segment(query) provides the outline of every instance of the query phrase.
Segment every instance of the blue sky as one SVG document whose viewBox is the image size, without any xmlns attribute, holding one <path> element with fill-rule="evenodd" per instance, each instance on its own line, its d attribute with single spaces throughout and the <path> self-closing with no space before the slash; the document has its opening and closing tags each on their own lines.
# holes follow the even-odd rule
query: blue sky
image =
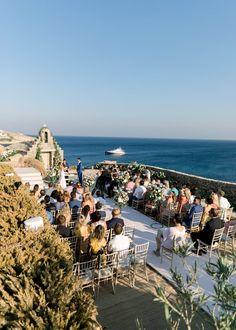
<svg viewBox="0 0 236 330">
<path fill-rule="evenodd" d="M 56 135 L 79 135 L 202 138 L 236 139 L 235 123 L 236 119 L 236 1 L 210 0 L 146 0 L 64 0 L 28 0 L 0 0 L 0 7 L 0 129 L 21 131 L 27 133 L 36 133 L 42 124 L 46 123 Z"/>
</svg>

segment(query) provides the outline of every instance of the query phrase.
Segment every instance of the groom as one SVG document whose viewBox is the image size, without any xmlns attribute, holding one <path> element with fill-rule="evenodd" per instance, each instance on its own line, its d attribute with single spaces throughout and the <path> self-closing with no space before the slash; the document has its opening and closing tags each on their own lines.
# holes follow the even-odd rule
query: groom
<svg viewBox="0 0 236 330">
<path fill-rule="evenodd" d="M 78 158 L 77 161 L 78 161 L 77 170 L 78 178 L 81 185 L 82 187 L 83 185 L 83 174 L 82 170 L 83 172 L 82 164 L 80 158 Z"/>
</svg>

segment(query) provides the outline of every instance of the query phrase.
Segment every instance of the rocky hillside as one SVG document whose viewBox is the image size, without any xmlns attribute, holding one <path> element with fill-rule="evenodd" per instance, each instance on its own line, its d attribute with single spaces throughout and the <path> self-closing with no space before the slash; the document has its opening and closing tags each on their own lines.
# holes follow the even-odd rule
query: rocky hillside
<svg viewBox="0 0 236 330">
<path fill-rule="evenodd" d="M 33 140 L 34 138 L 30 136 L 27 136 L 21 133 L 17 132 L 12 132 L 0 130 L 0 144 L 13 144 L 23 142 L 29 142 Z"/>
</svg>

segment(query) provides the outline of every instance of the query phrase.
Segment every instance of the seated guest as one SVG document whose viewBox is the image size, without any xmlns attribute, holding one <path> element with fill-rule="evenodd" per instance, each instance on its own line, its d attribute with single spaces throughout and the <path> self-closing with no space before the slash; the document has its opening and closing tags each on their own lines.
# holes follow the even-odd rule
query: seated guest
<svg viewBox="0 0 236 330">
<path fill-rule="evenodd" d="M 93 213 L 94 211 L 94 202 L 90 193 L 86 193 L 84 196 L 82 204 L 82 208 L 84 208 L 84 206 L 88 205 L 90 208 L 90 213 Z"/>
<path fill-rule="evenodd" d="M 157 247 L 155 251 L 153 252 L 158 256 L 160 256 L 160 252 L 161 246 L 171 250 L 173 248 L 174 240 L 175 238 L 176 245 L 180 244 L 185 242 L 186 231 L 184 226 L 182 224 L 182 220 L 179 214 L 175 214 L 174 218 L 173 220 L 175 225 L 174 227 L 170 227 L 163 230 L 159 229 L 157 233 L 156 239 Z"/>
<path fill-rule="evenodd" d="M 32 191 L 31 190 L 31 195 L 35 196 L 36 199 L 39 199 L 40 195 L 39 186 L 38 184 L 35 184 Z"/>
<path fill-rule="evenodd" d="M 210 196 L 213 200 L 213 202 L 216 206 L 217 205 L 218 208 L 220 208 L 219 201 L 219 197 L 216 191 L 213 191 Z"/>
<path fill-rule="evenodd" d="M 56 207 L 56 211 L 58 211 L 65 205 L 64 196 L 64 195 L 60 193 L 57 198 Z"/>
<path fill-rule="evenodd" d="M 48 189 L 47 187 L 45 190 L 46 195 L 51 196 L 52 192 L 54 191 L 54 187 L 53 183 L 50 182 L 48 185 Z"/>
<path fill-rule="evenodd" d="M 47 211 L 52 212 L 50 211 L 55 211 L 55 204 L 50 202 L 52 201 L 51 200 L 49 196 L 47 194 L 44 198 L 44 200 L 40 203 L 43 204 L 46 210 Z"/>
<path fill-rule="evenodd" d="M 77 188 L 75 187 L 71 190 L 73 191 L 71 192 L 76 194 L 76 199 L 80 201 L 81 201 L 81 204 L 83 199 L 83 198 L 81 193 L 78 193 Z"/>
<path fill-rule="evenodd" d="M 176 188 L 177 184 L 178 183 L 174 182 L 170 184 L 170 187 L 171 191 L 175 193 L 176 197 L 178 197 L 179 193 L 178 189 Z"/>
<path fill-rule="evenodd" d="M 101 218 L 105 219 L 106 217 L 106 213 L 103 209 L 102 211 L 102 204 L 99 202 L 97 202 L 95 206 L 95 210 L 96 208 L 95 212 L 94 212 L 90 214 L 90 218 L 93 222 L 96 212 L 98 211 L 100 213 L 101 217 Z"/>
<path fill-rule="evenodd" d="M 133 181 L 132 177 L 129 177 L 128 183 L 127 184 L 125 188 L 125 189 L 128 193 L 132 193 L 134 189 L 135 185 L 134 181 Z"/>
<path fill-rule="evenodd" d="M 213 199 L 210 197 L 206 199 L 206 206 L 205 204 L 204 210 L 201 221 L 201 227 L 204 227 L 208 220 L 210 220 L 210 218 L 209 213 L 212 208 L 216 209 L 218 208 L 216 204 L 213 203 Z"/>
<path fill-rule="evenodd" d="M 112 228 L 114 228 L 117 223 L 122 224 L 120 225 L 124 226 L 124 222 L 122 218 L 118 217 L 121 215 L 121 212 L 119 208 L 114 208 L 112 211 L 112 219 L 110 219 L 110 220 L 106 222 L 107 226 L 107 228 L 108 230 Z"/>
<path fill-rule="evenodd" d="M 91 230 L 90 226 L 87 222 L 84 216 L 81 213 L 78 218 L 75 227 L 74 232 L 77 237 L 83 237 L 84 239 L 89 237 Z"/>
<path fill-rule="evenodd" d="M 101 191 L 99 190 L 97 190 L 94 195 L 94 203 L 97 204 L 95 203 L 100 202 L 101 204 L 105 204 L 106 202 L 103 196 L 102 195 Z"/>
<path fill-rule="evenodd" d="M 71 198 L 69 204 L 69 205 L 72 210 L 75 206 L 78 210 L 78 208 L 81 208 L 81 201 L 78 200 L 76 194 L 76 192 L 72 192 L 71 194 Z"/>
<path fill-rule="evenodd" d="M 98 225 L 95 229 L 94 233 L 92 233 L 89 239 L 89 252 L 91 256 L 96 256 L 100 254 L 103 254 L 106 246 L 107 242 L 105 238 L 105 230 L 102 225 Z"/>
<path fill-rule="evenodd" d="M 74 187 L 73 181 L 70 181 L 68 185 L 64 190 L 68 192 L 70 194 L 71 194 Z"/>
<path fill-rule="evenodd" d="M 220 208 L 223 212 L 223 219 L 226 220 L 226 210 L 228 210 L 231 206 L 231 205 L 228 200 L 228 199 L 224 197 L 225 195 L 224 191 L 220 190 L 219 190 L 217 194 L 218 194 L 219 200 L 219 206 Z"/>
<path fill-rule="evenodd" d="M 187 214 L 186 218 L 184 220 L 184 224 L 188 227 L 190 227 L 192 222 L 193 216 L 196 212 L 197 213 L 203 212 L 203 208 L 201 204 L 201 198 L 199 197 L 195 197 L 194 201 Z"/>
<path fill-rule="evenodd" d="M 191 233 L 191 238 L 193 242 L 196 249 L 198 248 L 197 238 L 198 239 L 199 239 L 203 242 L 210 245 L 212 241 L 214 233 L 215 230 L 224 227 L 224 222 L 220 219 L 219 215 L 221 210 L 212 208 L 209 213 L 209 215 L 211 219 L 207 222 L 205 227 L 204 228 L 204 229 L 199 232 L 195 232 Z M 193 251 L 196 252 L 196 250 Z"/>
<path fill-rule="evenodd" d="M 130 240 L 128 236 L 124 236 L 122 233 L 123 229 L 123 227 L 121 224 L 117 223 L 114 228 L 115 236 L 109 243 L 108 248 L 108 252 L 116 252 L 129 249 L 130 245 Z"/>
<path fill-rule="evenodd" d="M 143 199 L 146 192 L 146 187 L 144 186 L 144 182 L 142 179 L 139 184 L 140 184 L 135 190 L 133 194 L 133 199 L 139 200 Z"/>
<path fill-rule="evenodd" d="M 188 202 L 188 200 L 186 196 L 185 191 L 184 189 L 181 189 L 179 195 L 178 199 L 177 212 L 180 213 L 184 211 L 186 206 L 187 206 Z"/>
<path fill-rule="evenodd" d="M 79 237 L 78 238 L 77 251 L 79 254 L 79 255 L 84 254 L 88 252 L 89 238 L 91 232 L 91 228 L 89 224 L 87 222 L 85 218 L 82 214 L 80 214 L 77 220 L 74 231 L 75 236 Z"/>
<path fill-rule="evenodd" d="M 90 223 L 92 230 L 94 230 L 96 226 L 101 225 L 103 226 L 106 231 L 107 228 L 106 221 L 105 221 L 101 219 L 101 215 L 99 211 L 95 211 L 92 215 L 93 215 L 93 217 L 90 222 Z"/>
<path fill-rule="evenodd" d="M 81 212 L 81 216 L 82 214 L 85 218 L 88 224 L 89 221 L 90 223 L 90 209 L 89 205 L 85 205 L 82 209 Z"/>
<path fill-rule="evenodd" d="M 64 215 L 59 215 L 57 218 L 58 227 L 57 230 L 59 234 L 63 237 L 70 237 L 71 235 L 71 229 L 68 227 L 66 227 L 66 219 Z"/>
</svg>

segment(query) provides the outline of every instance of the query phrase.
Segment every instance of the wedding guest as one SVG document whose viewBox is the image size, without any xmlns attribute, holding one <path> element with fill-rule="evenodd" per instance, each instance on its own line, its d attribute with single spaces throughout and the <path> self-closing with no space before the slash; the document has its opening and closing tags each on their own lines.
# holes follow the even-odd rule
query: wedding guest
<svg viewBox="0 0 236 330">
<path fill-rule="evenodd" d="M 69 181 L 69 182 L 68 186 L 63 190 L 67 191 L 70 195 L 72 193 L 74 186 L 73 181 Z"/>
<path fill-rule="evenodd" d="M 108 230 L 112 228 L 114 228 L 117 223 L 122 224 L 120 225 L 124 226 L 124 221 L 121 217 L 120 219 L 121 211 L 119 208 L 114 208 L 112 211 L 112 219 L 110 219 L 110 220 L 106 222 L 107 226 L 107 228 Z"/>
<path fill-rule="evenodd" d="M 129 177 L 129 179 L 125 189 L 128 193 L 133 193 L 133 192 L 135 185 L 134 181 L 133 181 L 132 177 Z"/>
<path fill-rule="evenodd" d="M 103 205 L 99 202 L 97 202 L 95 206 L 95 210 L 96 208 L 95 212 L 94 212 L 90 214 L 90 218 L 93 222 L 94 221 L 95 213 L 98 212 L 99 212 L 99 213 L 101 217 L 101 218 L 105 219 L 106 217 L 106 213 L 103 209 L 102 211 L 102 207 Z"/>
<path fill-rule="evenodd" d="M 81 201 L 77 199 L 76 192 L 72 192 L 71 194 L 71 198 L 69 204 L 69 205 L 72 210 L 75 206 L 77 209 L 81 208 Z"/>
<path fill-rule="evenodd" d="M 105 249 L 107 242 L 105 238 L 105 231 L 103 227 L 104 226 L 98 225 L 95 229 L 94 233 L 91 234 L 89 240 L 89 252 L 92 258 L 98 256 L 96 255 L 103 254 L 105 251 Z"/>
<path fill-rule="evenodd" d="M 213 199 L 210 197 L 206 199 L 206 205 L 205 205 L 201 221 L 201 227 L 203 228 L 208 221 L 210 220 L 210 216 L 209 213 L 212 208 L 217 209 L 218 207 L 217 205 L 213 203 Z"/>
<path fill-rule="evenodd" d="M 71 230 L 70 228 L 66 226 L 66 219 L 64 215 L 59 215 L 57 219 L 58 226 L 57 229 L 58 233 L 63 237 L 70 237 L 71 235 Z"/>
<path fill-rule="evenodd" d="M 95 194 L 94 195 L 94 203 L 96 204 L 98 202 L 102 203 L 104 206 L 106 202 L 103 196 L 102 195 L 101 191 L 100 190 L 96 190 Z"/>
<path fill-rule="evenodd" d="M 220 210 L 212 208 L 209 213 L 210 219 L 206 224 L 206 225 L 203 230 L 202 230 L 199 232 L 195 232 L 191 233 L 191 238 L 193 242 L 196 249 L 198 248 L 198 243 L 197 241 L 198 239 L 205 243 L 210 245 L 212 241 L 214 233 L 215 230 L 224 227 L 224 222 L 220 219 L 219 214 L 220 216 Z M 197 250 L 192 251 L 196 253 Z M 200 250 L 200 256 L 201 254 L 202 250 L 201 252 Z"/>
<path fill-rule="evenodd" d="M 85 218 L 88 224 L 90 221 L 90 206 L 88 205 L 86 205 L 82 208 L 81 213 Z"/>
<path fill-rule="evenodd" d="M 174 240 L 175 238 L 175 242 L 177 245 L 185 242 L 186 232 L 185 228 L 182 224 L 182 220 L 179 214 L 175 214 L 173 221 L 174 221 L 174 227 L 170 227 L 164 230 L 163 229 L 159 229 L 157 233 L 156 240 L 156 242 L 157 246 L 155 251 L 152 251 L 158 256 L 160 256 L 160 250 L 162 246 L 166 248 L 171 250 L 173 248 Z"/>
<path fill-rule="evenodd" d="M 89 237 L 91 233 L 91 228 L 89 224 L 87 224 L 87 221 L 83 215 L 79 215 L 79 216 L 75 226 L 74 232 L 75 236 L 77 236 L 78 237 L 76 251 L 77 249 L 77 256 L 81 257 L 81 255 L 84 255 L 88 253 L 89 247 Z"/>
<path fill-rule="evenodd" d="M 82 187 L 83 185 L 83 170 L 82 163 L 80 158 L 77 159 L 78 164 L 77 167 L 77 171 L 78 179 Z"/>
<path fill-rule="evenodd" d="M 51 195 L 54 190 L 54 186 L 52 182 L 51 181 L 48 185 L 48 188 L 45 189 L 45 194 L 49 196 L 51 196 Z"/>
<path fill-rule="evenodd" d="M 218 194 L 219 202 L 219 206 L 222 210 L 226 210 L 230 208 L 231 206 L 231 205 L 228 200 L 228 199 L 223 196 L 225 196 L 225 192 L 223 190 L 219 190 L 217 194 Z"/>
<path fill-rule="evenodd" d="M 188 200 L 185 193 L 185 189 L 181 189 L 178 199 L 177 212 L 180 213 L 184 211 L 185 210 L 185 206 L 188 204 Z"/>
<path fill-rule="evenodd" d="M 144 185 L 144 181 L 142 180 L 141 179 L 139 187 L 136 188 L 133 194 L 133 199 L 138 200 L 143 199 L 145 194 L 147 190 L 145 186 Z"/>
<path fill-rule="evenodd" d="M 90 224 L 93 232 L 96 227 L 96 226 L 101 225 L 103 226 L 106 231 L 107 227 L 106 221 L 102 220 L 101 215 L 99 211 L 95 211 L 93 214 L 93 218 L 91 219 Z"/>
<path fill-rule="evenodd" d="M 130 240 L 128 236 L 124 236 L 122 233 L 123 231 L 123 227 L 121 224 L 117 223 L 114 228 L 115 236 L 109 243 L 108 246 L 108 252 L 112 253 L 113 252 L 118 252 L 120 251 L 129 249 L 130 245 Z"/>
<path fill-rule="evenodd" d="M 213 202 L 213 204 L 217 205 L 218 209 L 220 206 L 219 201 L 219 197 L 216 191 L 213 191 L 210 196 L 212 198 Z"/>
<path fill-rule="evenodd" d="M 84 208 L 84 206 L 88 205 L 90 209 L 90 213 L 93 213 L 94 211 L 94 202 L 92 197 L 90 193 L 86 193 L 84 196 L 84 198 L 82 204 L 82 208 Z"/>
<path fill-rule="evenodd" d="M 38 184 L 35 184 L 32 191 L 31 192 L 32 195 L 35 196 L 36 199 L 39 199 L 40 195 L 39 186 Z"/>
<path fill-rule="evenodd" d="M 203 208 L 201 204 L 201 198 L 199 197 L 195 197 L 194 201 L 187 214 L 187 215 L 184 220 L 184 224 L 188 227 L 191 227 L 192 220 L 195 213 L 198 213 L 203 212 Z"/>
</svg>

